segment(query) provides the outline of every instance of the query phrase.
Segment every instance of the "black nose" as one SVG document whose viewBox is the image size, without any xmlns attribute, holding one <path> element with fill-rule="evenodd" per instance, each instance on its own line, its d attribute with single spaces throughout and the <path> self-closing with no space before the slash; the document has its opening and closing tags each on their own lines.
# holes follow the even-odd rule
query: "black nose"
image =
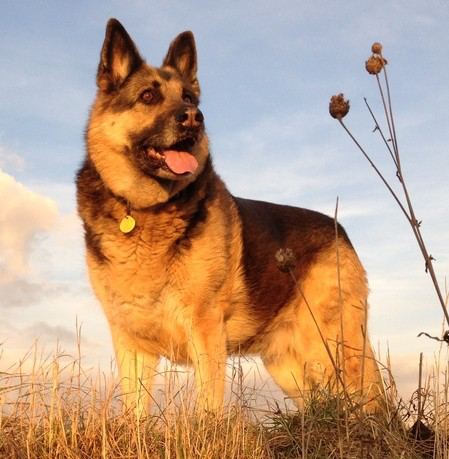
<svg viewBox="0 0 449 459">
<path fill-rule="evenodd" d="M 176 116 L 176 121 L 184 127 L 190 129 L 198 128 L 203 123 L 204 117 L 201 111 L 196 107 L 185 107 L 178 112 Z"/>
</svg>

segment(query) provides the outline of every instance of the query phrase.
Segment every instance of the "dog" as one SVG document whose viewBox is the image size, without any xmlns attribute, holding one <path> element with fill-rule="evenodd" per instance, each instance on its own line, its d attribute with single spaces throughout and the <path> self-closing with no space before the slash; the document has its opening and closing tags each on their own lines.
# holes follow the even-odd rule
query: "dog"
<svg viewBox="0 0 449 459">
<path fill-rule="evenodd" d="M 199 108 L 200 89 L 197 77 L 197 56 L 193 33 L 187 31 L 177 36 L 171 44 L 161 67 L 151 67 L 144 60 L 120 21 L 109 19 L 96 79 L 98 88 L 85 134 L 87 155 L 77 175 L 78 212 L 83 222 L 89 274 L 92 285 L 108 319 L 121 377 L 121 385 L 127 406 L 142 414 L 149 407 L 151 382 L 161 355 L 178 364 L 193 365 L 200 409 L 219 410 L 223 403 L 227 356 L 239 354 L 259 354 L 269 373 L 286 394 L 300 405 L 307 391 L 314 387 L 343 381 L 348 392 L 362 394 L 365 400 L 375 399 L 381 391 L 380 375 L 365 330 L 368 292 L 366 274 L 344 229 L 331 218 L 311 210 L 234 197 L 215 172 L 209 150 L 203 115 Z M 277 268 L 275 253 L 280 249 L 288 249 L 296 259 L 286 273 Z"/>
</svg>

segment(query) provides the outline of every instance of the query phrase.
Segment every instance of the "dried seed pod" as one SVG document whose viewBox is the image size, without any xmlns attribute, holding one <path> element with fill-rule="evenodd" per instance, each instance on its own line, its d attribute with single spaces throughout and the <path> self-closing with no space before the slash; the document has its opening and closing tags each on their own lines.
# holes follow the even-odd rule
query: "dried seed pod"
<svg viewBox="0 0 449 459">
<path fill-rule="evenodd" d="M 344 117 L 348 112 L 350 107 L 349 100 L 344 100 L 344 96 L 341 92 L 339 95 L 332 96 L 330 101 L 329 108 L 329 112 L 332 117 L 336 119 L 340 119 Z"/>
<path fill-rule="evenodd" d="M 387 63 L 386 59 L 385 59 L 380 56 L 375 56 L 373 55 L 366 61 L 365 66 L 367 72 L 373 75 L 380 73 L 383 68 Z"/>
<path fill-rule="evenodd" d="M 275 256 L 278 269 L 283 272 L 288 272 L 296 267 L 297 260 L 295 255 L 291 249 L 287 248 L 288 249 L 280 249 L 276 251 Z"/>
<path fill-rule="evenodd" d="M 382 45 L 380 43 L 376 42 L 372 45 L 372 52 L 376 54 L 381 54 L 382 50 Z"/>
</svg>

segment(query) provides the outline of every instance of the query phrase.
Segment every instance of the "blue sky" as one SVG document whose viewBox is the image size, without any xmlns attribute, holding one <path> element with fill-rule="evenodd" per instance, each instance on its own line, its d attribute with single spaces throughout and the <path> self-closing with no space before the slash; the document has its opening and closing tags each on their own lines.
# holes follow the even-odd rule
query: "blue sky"
<svg viewBox="0 0 449 459">
<path fill-rule="evenodd" d="M 448 90 L 449 4 L 443 1 L 344 1 L 282 1 L 212 2 L 189 1 L 67 2 L 2 1 L 0 5 L 0 270 L 0 339 L 4 352 L 3 362 L 10 362 L 26 351 L 37 337 L 50 350 L 58 338 L 67 350 L 74 348 L 76 317 L 82 324 L 87 363 L 107 362 L 112 353 L 107 324 L 87 282 L 81 228 L 76 214 L 73 178 L 84 154 L 83 132 L 95 91 L 95 74 L 108 17 L 118 17 L 150 64 L 160 65 L 171 40 L 183 30 L 193 30 L 197 42 L 202 103 L 216 168 L 234 194 L 311 208 L 333 214 L 338 195 L 340 220 L 346 228 L 368 272 L 371 289 L 371 337 L 383 354 L 388 344 L 396 366 L 398 383 L 406 391 L 416 378 L 418 355 L 423 350 L 430 363 L 438 349 L 437 342 L 415 337 L 421 330 L 436 335 L 441 332 L 442 314 L 412 234 L 390 196 L 335 120 L 327 114 L 330 96 L 343 91 L 351 101 L 351 111 L 345 120 L 396 186 L 390 159 L 375 133 L 362 99 L 366 96 L 380 117 L 381 113 L 374 80 L 363 68 L 374 40 L 382 42 L 390 76 L 397 129 L 404 170 L 430 252 L 437 259 L 436 271 L 443 286 L 449 271 L 449 222 L 448 201 L 449 143 Z"/>
</svg>

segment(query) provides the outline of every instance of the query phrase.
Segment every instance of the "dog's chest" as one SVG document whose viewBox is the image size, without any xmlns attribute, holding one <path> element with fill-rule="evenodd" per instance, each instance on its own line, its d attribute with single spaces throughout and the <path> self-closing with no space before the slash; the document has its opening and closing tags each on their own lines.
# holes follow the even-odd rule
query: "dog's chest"
<svg viewBox="0 0 449 459">
<path fill-rule="evenodd" d="M 185 306 L 191 302 L 191 293 L 194 289 L 187 271 L 186 258 L 175 242 L 182 230 L 182 223 L 174 220 L 168 229 L 160 225 L 150 231 L 137 227 L 134 234 L 127 235 L 114 231 L 103 234 L 101 242 L 102 249 L 108 261 L 102 264 L 91 263 L 91 275 L 94 286 L 112 326 L 118 327 L 137 340 L 145 340 L 147 344 L 153 340 L 159 343 L 166 341 L 183 341 L 186 324 L 191 318 Z"/>
</svg>

